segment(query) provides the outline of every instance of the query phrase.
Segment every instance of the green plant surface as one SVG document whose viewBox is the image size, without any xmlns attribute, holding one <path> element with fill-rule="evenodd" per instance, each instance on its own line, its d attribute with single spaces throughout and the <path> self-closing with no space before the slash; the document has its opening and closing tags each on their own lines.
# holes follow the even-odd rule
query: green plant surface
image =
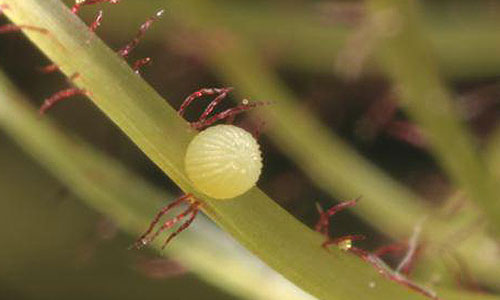
<svg viewBox="0 0 500 300">
<path fill-rule="evenodd" d="M 321 248 L 322 237 L 296 220 L 256 187 L 244 195 L 228 201 L 211 199 L 196 192 L 185 175 L 183 168 L 184 153 L 187 145 L 195 133 L 176 113 L 170 106 L 129 68 L 126 63 L 108 48 L 75 16 L 59 0 L 27 1 L 5 0 L 1 2 L 10 8 L 4 12 L 15 24 L 27 24 L 47 29 L 49 33 L 45 34 L 29 30 L 24 32 L 68 77 L 78 72 L 79 76 L 74 83 L 79 87 L 89 91 L 91 100 L 155 163 L 186 193 L 192 193 L 203 202 L 203 211 L 244 246 L 273 268 L 309 293 L 321 299 L 366 299 L 367 294 L 373 295 L 372 299 L 385 299 L 403 296 L 407 299 L 420 299 L 424 297 L 378 275 L 373 268 L 352 255 L 348 255 L 335 248 L 328 252 Z M 369 286 L 369 282 L 374 282 L 377 288 L 372 290 Z"/>
<path fill-rule="evenodd" d="M 500 232 L 500 191 L 477 149 L 472 137 L 464 125 L 459 120 L 457 109 L 454 105 L 451 95 L 444 86 L 435 67 L 432 49 L 419 26 L 418 15 L 419 11 L 418 4 L 414 2 L 383 0 L 370 0 L 369 16 L 387 29 L 385 35 L 381 40 L 377 55 L 400 92 L 402 108 L 416 121 L 422 130 L 437 161 L 448 174 L 451 179 L 480 207 L 488 218 L 490 223 L 490 228 L 497 236 Z"/>
<path fill-rule="evenodd" d="M 22 95 L 0 71 L 0 126 L 9 134 L 37 161 L 41 164 L 90 207 L 112 219 L 120 228 L 136 237 L 146 228 L 159 207 L 160 202 L 175 197 L 152 186 L 128 171 L 116 162 L 93 149 L 77 138 L 67 136 L 47 118 L 40 118 L 32 107 L 24 100 Z M 241 298 L 256 299 L 275 299 L 283 297 L 296 300 L 311 298 L 307 295 L 299 292 L 288 282 L 278 277 L 271 271 L 266 273 L 260 265 L 246 252 L 238 250 L 225 235 L 214 229 L 212 224 L 200 217 L 190 229 L 176 239 L 164 252 L 178 260 L 205 280 Z M 162 254 L 161 243 L 153 243 L 154 248 Z"/>
<path fill-rule="evenodd" d="M 69 75 L 77 71 L 81 74 L 76 83 L 92 92 L 92 98 L 100 108 L 114 120 L 137 144 L 146 154 L 162 168 L 182 187 L 187 191 L 192 190 L 182 171 L 182 152 L 193 133 L 157 95 L 141 81 L 108 49 L 81 24 L 55 1 L 14 3 L 5 1 L 11 7 L 7 13 L 17 23 L 36 25 L 49 29 L 50 35 L 41 35 L 34 32 L 27 32 L 28 36 Z M 243 197 L 232 203 L 224 203 L 204 198 L 207 213 L 241 242 L 271 265 L 305 289 L 329 299 L 338 295 L 348 295 L 352 298 L 360 297 L 364 289 L 354 288 L 353 282 L 345 270 L 352 271 L 357 281 L 361 280 L 365 271 L 355 270 L 351 264 L 356 262 L 349 257 L 340 255 L 336 260 L 322 250 L 315 247 L 322 239 L 299 224 L 256 190 L 247 197 Z M 338 277 L 331 271 L 337 267 L 342 271 L 342 276 Z M 291 267 L 288 260 L 292 260 L 296 263 Z M 360 269 L 367 266 L 359 264 Z M 392 286 L 384 280 L 385 285 Z M 344 269 L 345 263 L 350 266 Z M 332 264 L 324 264 L 329 260 Z M 411 297 L 419 297 L 411 293 Z"/>
<path fill-rule="evenodd" d="M 33 108 L 26 103 L 23 96 L 9 81 L 0 71 L 0 125 L 21 147 L 46 168 L 90 207 L 112 219 L 119 227 L 135 236 L 149 223 L 151 216 L 158 207 L 158 201 L 172 197 L 158 190 L 132 174 L 111 159 L 92 149 L 76 137 L 70 137 L 63 133 L 61 129 L 46 118 L 40 119 Z M 212 229 L 210 225 L 202 220 L 197 220 L 192 227 L 161 253 L 170 255 L 181 262 L 205 280 L 241 298 L 254 299 L 310 299 L 309 296 L 293 288 L 273 273 L 267 274 L 257 262 L 245 251 L 237 247 L 231 246 L 231 242 Z M 484 300 L 499 298 L 492 296 L 480 295 L 450 290 L 438 290 L 447 299 Z M 155 250 L 160 250 L 160 243 L 154 243 Z"/>
<path fill-rule="evenodd" d="M 276 106 L 275 110 L 258 111 L 258 117 L 266 120 L 266 132 L 278 147 L 288 156 L 320 187 L 331 195 L 347 199 L 361 195 L 362 199 L 352 212 L 357 214 L 382 232 L 397 239 L 409 236 L 418 222 L 424 217 L 430 217 L 423 228 L 422 239 L 437 247 L 446 246 L 450 238 L 461 228 L 466 228 L 475 222 L 479 215 L 472 211 L 445 221 L 436 208 L 422 206 L 423 201 L 364 159 L 323 126 L 301 107 L 290 91 L 284 88 L 284 84 L 268 69 L 255 52 L 251 43 L 245 41 L 232 32 L 225 23 L 212 21 L 223 19 L 211 5 L 191 0 L 170 2 L 179 23 L 186 24 L 199 34 L 199 41 L 206 41 L 203 45 L 204 52 L 219 76 L 230 85 L 238 87 L 235 92 L 253 99 L 272 99 Z M 500 271 L 500 262 L 497 256 L 483 256 L 481 249 L 490 249 L 493 241 L 483 233 L 477 233 L 474 237 L 463 241 L 456 250 L 467 262 L 475 276 L 495 287 L 499 285 Z"/>
</svg>

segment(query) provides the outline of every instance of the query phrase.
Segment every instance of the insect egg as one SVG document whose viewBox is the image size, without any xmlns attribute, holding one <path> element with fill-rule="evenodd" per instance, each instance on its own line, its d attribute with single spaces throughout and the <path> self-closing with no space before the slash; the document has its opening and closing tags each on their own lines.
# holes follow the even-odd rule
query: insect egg
<svg viewBox="0 0 500 300">
<path fill-rule="evenodd" d="M 254 186 L 260 176 L 262 168 L 262 158 L 258 143 L 254 137 L 248 132 L 238 127 L 231 125 L 216 125 L 208 128 L 197 135 L 188 146 L 185 158 L 185 166 L 188 177 L 199 191 L 213 198 L 220 199 L 227 199 L 236 197 L 244 193 Z"/>
</svg>

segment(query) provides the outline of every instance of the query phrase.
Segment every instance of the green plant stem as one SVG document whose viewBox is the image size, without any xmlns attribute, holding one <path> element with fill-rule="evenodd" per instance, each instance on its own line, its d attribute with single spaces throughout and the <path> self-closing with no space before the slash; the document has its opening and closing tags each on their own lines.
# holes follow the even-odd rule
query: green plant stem
<svg viewBox="0 0 500 300">
<path fill-rule="evenodd" d="M 402 106 L 407 112 L 420 126 L 426 138 L 437 161 L 449 175 L 483 211 L 489 219 L 491 231 L 498 235 L 500 231 L 500 193 L 482 158 L 476 151 L 476 145 L 465 126 L 459 120 L 458 114 L 449 93 L 444 86 L 435 67 L 430 44 L 426 41 L 420 28 L 417 13 L 418 8 L 416 2 L 393 0 L 371 0 L 369 12 L 371 18 L 375 19 L 388 29 L 385 36 L 381 39 L 378 55 L 382 64 L 400 91 L 402 99 Z"/>
<path fill-rule="evenodd" d="M 49 34 L 26 30 L 25 34 L 36 45 L 69 77 L 78 72 L 79 76 L 74 83 L 79 87 L 89 91 L 91 100 L 155 163 L 186 193 L 193 193 L 203 204 L 203 211 L 244 246 L 273 268 L 309 293 L 321 299 L 366 299 L 367 293 L 378 299 L 404 297 L 408 299 L 421 299 L 424 297 L 393 282 L 381 278 L 373 268 L 352 255 L 346 255 L 334 247 L 330 252 L 321 248 L 322 237 L 296 220 L 257 188 L 240 197 L 226 201 L 211 199 L 199 193 L 192 187 L 183 170 L 185 148 L 195 133 L 176 113 L 170 106 L 128 67 L 126 63 L 107 47 L 75 16 L 58 0 L 26 1 L 2 0 L 9 7 L 4 13 L 16 24 L 27 24 L 47 29 Z M 368 286 L 373 281 L 377 287 L 375 291 Z"/>
<path fill-rule="evenodd" d="M 161 202 L 175 197 L 152 186 L 128 171 L 115 161 L 94 150 L 77 138 L 71 138 L 66 135 L 47 118 L 40 118 L 20 93 L 0 71 L 0 126 L 27 152 L 89 206 L 110 218 L 124 230 L 136 238 L 146 228 Z M 271 271 L 265 272 L 246 251 L 234 246 L 231 241 L 211 224 L 201 218 L 194 223 L 190 230 L 179 236 L 171 246 L 161 251 L 161 242 L 152 244 L 158 252 L 172 256 L 207 281 L 241 298 L 256 299 L 276 299 L 280 297 L 297 300 L 305 300 L 311 298 L 291 287 L 292 285 L 278 277 Z"/>
<path fill-rule="evenodd" d="M 22 95 L 0 71 L 0 117 L 0 126 L 20 144 L 23 149 L 44 166 L 55 176 L 89 206 L 111 218 L 124 230 L 135 236 L 146 227 L 158 206 L 158 200 L 170 197 L 127 171 L 119 164 L 97 152 L 75 137 L 71 138 L 67 136 L 49 120 L 39 118 L 34 110 L 24 100 Z M 173 256 L 205 280 L 241 298 L 256 299 L 278 299 L 303 300 L 311 298 L 297 290 L 272 272 L 268 274 L 250 254 L 234 245 L 218 232 L 214 231 L 208 223 L 198 219 L 190 230 L 179 236 L 173 244 L 162 252 Z M 449 299 L 478 300 L 498 299 L 485 295 L 478 295 L 450 290 L 440 290 L 440 294 Z M 153 243 L 155 249 L 160 250 L 160 243 Z"/>
<path fill-rule="evenodd" d="M 250 96 L 254 99 L 271 99 L 276 109 L 259 112 L 259 118 L 264 117 L 266 121 L 266 132 L 280 149 L 288 156 L 320 187 L 332 195 L 348 199 L 362 195 L 362 200 L 353 212 L 383 232 L 397 239 L 410 235 L 416 223 L 424 216 L 432 216 L 426 224 L 422 239 L 431 243 L 442 244 L 460 228 L 465 228 L 477 218 L 477 214 L 471 213 L 453 220 L 442 222 L 440 214 L 434 215 L 430 208 L 422 204 L 422 200 L 369 163 L 318 122 L 306 111 L 301 107 L 290 91 L 286 90 L 283 84 L 264 64 L 253 49 L 253 45 L 242 39 L 229 29 L 229 25 L 213 22 L 222 18 L 213 7 L 204 2 L 190 0 L 169 2 L 180 23 L 187 24 L 198 33 L 208 60 L 221 77 L 231 85 L 237 87 L 236 92 L 246 97 Z M 466 260 L 476 278 L 484 279 L 494 286 L 498 284 L 500 260 L 482 257 L 477 249 L 489 248 L 492 240 L 481 233 L 476 235 L 474 239 L 465 241 L 457 250 Z"/>
</svg>

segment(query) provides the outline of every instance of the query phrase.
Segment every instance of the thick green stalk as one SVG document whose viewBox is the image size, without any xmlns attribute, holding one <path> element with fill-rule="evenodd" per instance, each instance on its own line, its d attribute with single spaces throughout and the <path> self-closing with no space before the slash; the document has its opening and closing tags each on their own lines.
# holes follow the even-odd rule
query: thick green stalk
<svg viewBox="0 0 500 300">
<path fill-rule="evenodd" d="M 67 136 L 47 118 L 40 118 L 34 108 L 30 107 L 21 94 L 8 80 L 2 72 L 0 74 L 0 127 L 15 140 L 19 145 L 89 206 L 110 218 L 122 229 L 137 237 L 148 225 L 152 217 L 160 206 L 160 202 L 174 197 L 154 187 L 131 173 L 118 163 L 95 150 L 77 138 Z M 238 252 L 232 241 L 219 231 L 214 229 L 212 224 L 200 217 L 189 229 L 164 250 L 160 250 L 161 242 L 152 244 L 159 253 L 170 255 L 207 281 L 241 298 L 254 299 L 276 299 L 280 297 L 297 300 L 305 300 L 311 298 L 298 291 L 272 271 L 267 272 L 245 251 Z"/>
<path fill-rule="evenodd" d="M 91 100 L 155 163 L 185 192 L 192 193 L 203 202 L 203 211 L 242 244 L 273 268 L 312 295 L 322 299 L 365 299 L 368 293 L 375 299 L 382 299 L 402 297 L 409 299 L 420 299 L 424 297 L 395 283 L 382 278 L 371 267 L 354 256 L 343 254 L 336 248 L 328 252 L 321 248 L 323 238 L 296 220 L 256 187 L 241 197 L 225 201 L 211 199 L 199 193 L 192 187 L 183 170 L 185 148 L 195 133 L 176 113 L 170 106 L 128 67 L 126 63 L 107 47 L 75 16 L 57 0 L 23 0 L 2 0 L 1 4 L 8 4 L 6 14 L 15 24 L 27 24 L 48 29 L 49 35 L 29 30 L 24 33 L 68 76 L 78 73 L 75 85 L 89 91 Z M 369 282 L 374 282 L 377 288 L 371 289 Z"/>
</svg>

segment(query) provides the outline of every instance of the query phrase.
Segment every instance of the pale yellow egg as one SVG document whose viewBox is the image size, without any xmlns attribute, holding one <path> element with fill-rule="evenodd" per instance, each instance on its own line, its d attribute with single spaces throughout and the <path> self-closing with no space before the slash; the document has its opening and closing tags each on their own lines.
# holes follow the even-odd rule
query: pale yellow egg
<svg viewBox="0 0 500 300">
<path fill-rule="evenodd" d="M 213 198 L 220 199 L 227 199 L 236 197 L 246 192 L 255 185 L 260 176 L 262 168 L 262 161 L 261 152 L 258 144 L 255 138 L 248 132 L 238 127 L 231 125 L 218 125 L 210 127 L 196 135 L 189 145 L 186 153 L 185 162 L 185 166 L 188 177 L 199 191 Z"/>
</svg>

